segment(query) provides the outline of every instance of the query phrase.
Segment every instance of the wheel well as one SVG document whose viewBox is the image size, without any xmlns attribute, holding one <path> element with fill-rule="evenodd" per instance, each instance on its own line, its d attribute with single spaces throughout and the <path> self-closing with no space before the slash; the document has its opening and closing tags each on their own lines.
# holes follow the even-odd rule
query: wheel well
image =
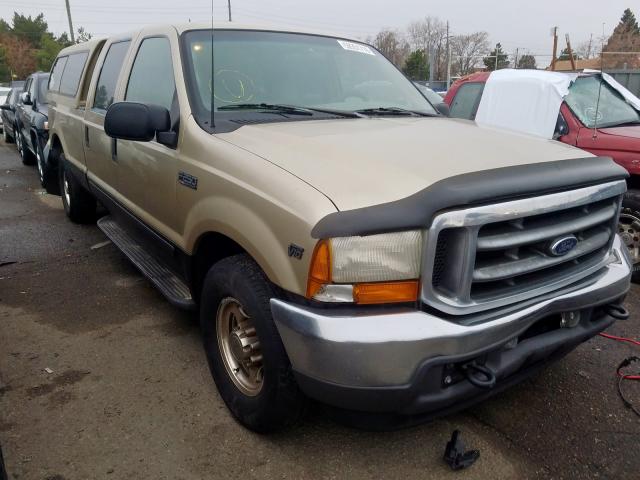
<svg viewBox="0 0 640 480">
<path fill-rule="evenodd" d="M 632 190 L 630 189 L 640 190 L 640 176 L 638 175 L 631 175 L 627 180 L 627 185 L 628 189 Z"/>
<path fill-rule="evenodd" d="M 223 259 L 230 256 L 247 252 L 239 244 L 230 238 L 222 234 L 214 232 L 210 232 L 205 234 L 199 238 L 196 244 L 196 248 L 191 263 L 192 291 L 196 299 L 199 300 L 200 293 L 205 277 L 209 270 L 214 264 Z"/>
<path fill-rule="evenodd" d="M 56 135 L 54 135 L 51 140 L 51 146 L 49 154 L 49 158 L 46 160 L 50 161 L 53 167 L 57 168 L 58 164 L 59 155 L 63 152 L 63 149 L 59 137 Z"/>
</svg>

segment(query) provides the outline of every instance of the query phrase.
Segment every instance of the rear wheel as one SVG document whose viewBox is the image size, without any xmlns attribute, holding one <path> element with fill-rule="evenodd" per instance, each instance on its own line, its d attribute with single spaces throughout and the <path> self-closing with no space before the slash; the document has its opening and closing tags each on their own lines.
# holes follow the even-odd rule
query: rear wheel
<svg viewBox="0 0 640 480">
<path fill-rule="evenodd" d="M 95 220 L 96 212 L 96 200 L 78 181 L 71 172 L 65 168 L 64 155 L 60 153 L 58 170 L 59 174 L 59 187 L 65 212 L 69 219 L 75 223 L 90 223 Z"/>
<path fill-rule="evenodd" d="M 628 190 L 624 196 L 618 227 L 618 231 L 624 243 L 628 249 L 633 262 L 632 273 L 632 281 L 635 283 L 640 283 L 640 190 Z"/>
<path fill-rule="evenodd" d="M 264 433 L 282 429 L 296 422 L 303 415 L 305 400 L 294 379 L 291 366 L 271 315 L 269 300 L 276 294 L 261 270 L 249 256 L 243 254 L 226 258 L 217 263 L 209 270 L 202 287 L 200 318 L 205 349 L 211 373 L 222 398 L 231 412 L 240 423 L 253 431 Z"/>
<path fill-rule="evenodd" d="M 18 130 L 16 134 L 16 140 L 18 151 L 21 157 L 23 165 L 32 165 L 35 163 L 35 159 L 33 155 L 30 150 L 29 150 L 24 137 L 22 133 Z"/>
</svg>

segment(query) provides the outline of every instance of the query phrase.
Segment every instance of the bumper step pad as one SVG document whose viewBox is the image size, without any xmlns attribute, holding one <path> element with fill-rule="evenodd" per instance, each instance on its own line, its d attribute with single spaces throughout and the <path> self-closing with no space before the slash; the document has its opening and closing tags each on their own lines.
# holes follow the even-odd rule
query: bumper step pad
<svg viewBox="0 0 640 480">
<path fill-rule="evenodd" d="M 177 307 L 190 310 L 195 309 L 195 304 L 188 286 L 175 272 L 154 255 L 149 252 L 110 216 L 105 216 L 98 220 L 97 225 L 103 232 L 125 255 L 160 291 L 167 299 L 171 303 Z"/>
</svg>

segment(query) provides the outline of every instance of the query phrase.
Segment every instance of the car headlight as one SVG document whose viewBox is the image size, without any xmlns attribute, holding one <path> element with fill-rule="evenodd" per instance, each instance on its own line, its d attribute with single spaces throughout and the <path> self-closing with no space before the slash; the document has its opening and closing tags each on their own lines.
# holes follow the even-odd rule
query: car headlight
<svg viewBox="0 0 640 480">
<path fill-rule="evenodd" d="M 422 232 L 417 230 L 364 236 L 340 237 L 322 240 L 317 244 L 312 257 L 307 289 L 307 297 L 326 302 L 353 302 L 363 304 L 409 302 L 417 300 L 421 264 Z"/>
</svg>

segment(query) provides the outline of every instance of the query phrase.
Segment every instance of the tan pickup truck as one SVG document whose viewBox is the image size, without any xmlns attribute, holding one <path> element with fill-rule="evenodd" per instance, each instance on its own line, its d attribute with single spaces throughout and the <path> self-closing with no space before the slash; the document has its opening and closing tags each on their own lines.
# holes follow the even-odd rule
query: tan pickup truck
<svg viewBox="0 0 640 480">
<path fill-rule="evenodd" d="M 559 143 L 499 131 L 444 117 L 376 48 L 354 40 L 313 33 L 231 25 L 215 29 L 189 24 L 150 28 L 63 49 L 52 68 L 49 86 L 49 140 L 45 154 L 48 177 L 59 178 L 65 212 L 75 222 L 95 221 L 97 200 L 110 211 L 97 225 L 176 307 L 198 309 L 210 368 L 220 394 L 237 420 L 260 433 L 287 426 L 301 417 L 308 397 L 330 405 L 366 426 L 414 422 L 462 408 L 515 383 L 628 314 L 621 304 L 629 287 L 629 257 L 615 231 L 627 173 L 611 161 Z"/>
</svg>

